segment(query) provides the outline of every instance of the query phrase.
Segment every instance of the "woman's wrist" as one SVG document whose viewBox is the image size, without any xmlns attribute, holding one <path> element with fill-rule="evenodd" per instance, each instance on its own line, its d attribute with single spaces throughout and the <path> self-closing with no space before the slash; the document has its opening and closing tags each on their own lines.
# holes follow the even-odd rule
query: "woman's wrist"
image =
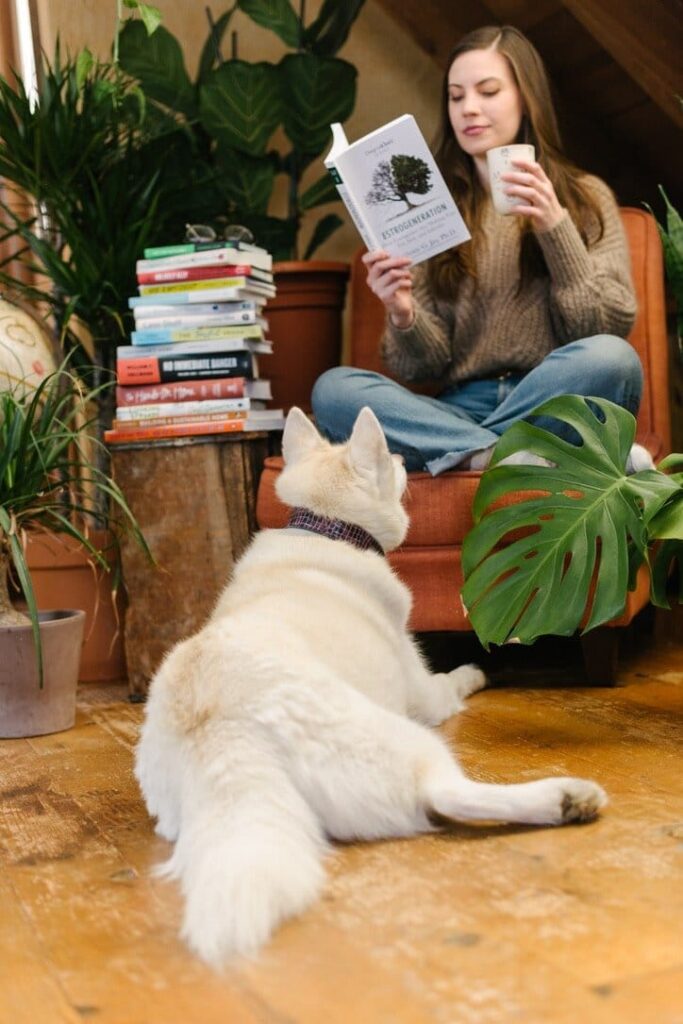
<svg viewBox="0 0 683 1024">
<path fill-rule="evenodd" d="M 389 315 L 389 319 L 392 326 L 400 330 L 406 330 L 413 326 L 415 315 L 413 308 L 409 311 L 402 313 L 391 312 Z"/>
</svg>

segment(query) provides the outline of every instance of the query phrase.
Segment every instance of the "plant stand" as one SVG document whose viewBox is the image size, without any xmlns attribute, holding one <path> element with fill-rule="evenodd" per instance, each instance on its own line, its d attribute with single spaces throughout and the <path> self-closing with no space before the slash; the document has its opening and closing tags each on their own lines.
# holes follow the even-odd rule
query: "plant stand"
<svg viewBox="0 0 683 1024">
<path fill-rule="evenodd" d="M 257 486 L 263 462 L 281 435 L 255 433 L 180 439 L 169 443 L 141 444 L 112 448 L 112 474 L 121 488 L 158 564 L 153 566 L 132 539 L 124 538 L 120 549 L 128 602 L 125 619 L 124 640 L 131 696 L 143 696 L 165 653 L 179 640 L 200 628 L 210 614 L 237 558 L 241 555 L 256 527 L 255 508 Z"/>
</svg>

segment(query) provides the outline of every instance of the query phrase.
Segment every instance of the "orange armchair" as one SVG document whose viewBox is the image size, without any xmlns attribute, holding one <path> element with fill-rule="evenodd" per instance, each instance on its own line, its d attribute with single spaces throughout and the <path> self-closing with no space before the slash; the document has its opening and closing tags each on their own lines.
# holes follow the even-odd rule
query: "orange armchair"
<svg viewBox="0 0 683 1024">
<path fill-rule="evenodd" d="M 463 539 L 472 525 L 471 508 L 481 473 L 455 470 L 433 477 L 427 472 L 411 473 L 406 505 L 410 518 L 410 530 L 402 547 L 388 556 L 393 567 L 414 594 L 411 628 L 417 632 L 472 630 L 459 599 L 462 583 L 461 555 Z M 646 446 L 657 461 L 670 451 L 669 376 L 662 251 L 656 224 L 650 213 L 633 208 L 622 208 L 622 216 L 630 248 L 634 283 L 638 300 L 638 315 L 629 339 L 640 355 L 646 379 L 637 424 L 637 441 Z M 353 261 L 350 288 L 350 365 L 386 372 L 380 360 L 378 348 L 384 324 L 384 308 L 365 283 L 365 269 L 359 251 Z M 618 630 L 597 630 L 583 638 L 587 674 L 593 682 L 612 682 L 616 665 Z M 282 467 L 282 460 L 274 457 L 266 460 L 258 491 L 257 520 L 260 527 L 285 526 L 289 512 L 274 495 L 275 480 Z M 648 602 L 649 588 L 647 570 L 641 570 L 636 589 L 629 594 L 623 615 L 611 626 L 625 626 Z"/>
</svg>

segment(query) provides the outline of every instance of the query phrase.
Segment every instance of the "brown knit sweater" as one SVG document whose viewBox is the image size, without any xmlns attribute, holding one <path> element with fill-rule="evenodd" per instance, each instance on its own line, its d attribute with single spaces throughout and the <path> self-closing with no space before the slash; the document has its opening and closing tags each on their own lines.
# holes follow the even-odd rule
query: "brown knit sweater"
<svg viewBox="0 0 683 1024">
<path fill-rule="evenodd" d="M 629 253 L 617 205 L 609 188 L 597 177 L 584 178 L 597 200 L 605 223 L 602 237 L 587 248 L 568 213 L 555 228 L 537 235 L 549 273 L 534 280 L 518 294 L 520 227 L 518 218 L 498 215 L 488 202 L 484 211 L 482 244 L 477 253 L 477 279 L 464 278 L 454 302 L 435 301 L 428 288 L 425 263 L 413 269 L 415 316 L 412 326 L 402 331 L 388 322 L 382 342 L 382 355 L 391 372 L 405 381 L 436 379 L 445 387 L 466 380 L 497 375 L 509 370 L 528 370 L 539 364 L 550 351 L 568 342 L 602 333 L 626 337 L 635 319 L 636 303 L 631 279 Z"/>
</svg>

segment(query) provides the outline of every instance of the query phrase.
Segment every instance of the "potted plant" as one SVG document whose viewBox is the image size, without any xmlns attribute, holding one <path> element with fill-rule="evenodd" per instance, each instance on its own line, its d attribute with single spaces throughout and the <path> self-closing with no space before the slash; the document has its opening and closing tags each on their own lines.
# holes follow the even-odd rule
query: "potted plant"
<svg viewBox="0 0 683 1024">
<path fill-rule="evenodd" d="M 585 633 L 620 615 L 641 564 L 646 563 L 650 572 L 652 602 L 661 607 L 668 607 L 666 591 L 671 565 L 678 561 L 681 603 L 683 599 L 683 454 L 668 455 L 656 469 L 625 475 L 624 467 L 635 436 L 635 419 L 629 412 L 604 399 L 562 396 L 542 404 L 532 415 L 553 417 L 574 429 L 581 442 L 577 446 L 529 422 L 517 422 L 500 437 L 489 468 L 482 476 L 473 507 L 474 525 L 464 542 L 462 563 L 465 580 L 462 597 L 477 635 L 485 647 L 515 640 L 527 644 L 546 634 L 570 636 L 580 629 Z M 502 458 L 526 449 L 553 462 L 553 466 L 499 465 Z"/>
<path fill-rule="evenodd" d="M 660 184 L 659 189 L 665 203 L 666 211 L 666 220 L 665 224 L 657 222 L 664 254 L 666 276 L 676 305 L 677 315 L 677 336 L 679 356 L 683 359 L 683 220 L 679 212 L 671 203 L 665 191 Z"/>
<path fill-rule="evenodd" d="M 87 412 L 99 395 L 96 389 L 85 392 L 78 378 L 64 364 L 30 391 L 18 385 L 0 393 L 0 737 L 34 735 L 66 729 L 73 724 L 84 615 L 82 610 L 39 612 L 23 545 L 27 534 L 50 530 L 72 538 L 85 548 L 95 564 L 108 568 L 104 555 L 91 543 L 91 528 L 100 525 L 117 531 L 129 529 L 146 551 L 146 544 L 116 483 L 89 459 L 84 441 L 90 443 Z M 27 611 L 17 609 L 10 600 L 9 583 L 11 574 L 23 592 Z M 98 506 L 107 508 L 105 514 L 97 511 Z M 98 495 L 107 500 L 96 503 Z"/>
<path fill-rule="evenodd" d="M 348 265 L 311 260 L 316 249 L 343 223 L 335 212 L 320 218 L 303 253 L 300 244 L 301 226 L 309 212 L 339 199 L 328 172 L 304 188 L 304 174 L 330 145 L 330 123 L 345 121 L 354 109 L 357 69 L 337 56 L 365 0 L 324 0 L 318 16 L 307 24 L 302 1 L 297 12 L 289 1 L 238 0 L 211 26 L 194 82 L 188 75 L 177 39 L 162 26 L 149 42 L 139 21 L 127 21 L 121 32 L 119 51 L 120 66 L 136 79 L 159 118 L 169 118 L 182 127 L 203 171 L 205 183 L 201 201 L 213 203 L 212 215 L 199 217 L 220 230 L 220 223 L 238 223 L 250 229 L 257 243 L 274 253 L 277 295 L 267 306 L 275 353 L 263 359 L 263 374 L 272 380 L 276 405 L 310 407 L 310 390 L 318 374 L 341 359 L 341 319 Z M 237 56 L 235 38 L 228 58 L 222 52 L 223 38 L 237 11 L 274 32 L 289 49 L 278 63 L 244 61 Z M 287 209 L 284 217 L 273 214 L 273 192 L 280 177 L 287 180 Z M 276 133 L 284 133 L 287 149 L 283 154 L 273 145 Z M 197 218 L 194 196 L 188 195 L 187 221 Z M 167 241 L 179 241 L 169 234 Z"/>
</svg>

